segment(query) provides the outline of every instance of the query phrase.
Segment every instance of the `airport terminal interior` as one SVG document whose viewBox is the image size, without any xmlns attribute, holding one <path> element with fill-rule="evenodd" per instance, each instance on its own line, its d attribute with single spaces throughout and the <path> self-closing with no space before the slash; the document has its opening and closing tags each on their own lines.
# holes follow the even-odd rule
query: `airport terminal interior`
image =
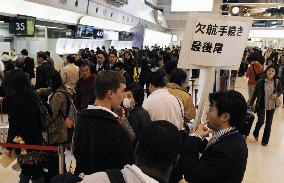
<svg viewBox="0 0 284 183">
<path fill-rule="evenodd" d="M 113 183 L 281 183 L 284 179 L 284 119 L 284 0 L 86 0 L 0 0 L 0 183 L 66 183 Z"/>
</svg>

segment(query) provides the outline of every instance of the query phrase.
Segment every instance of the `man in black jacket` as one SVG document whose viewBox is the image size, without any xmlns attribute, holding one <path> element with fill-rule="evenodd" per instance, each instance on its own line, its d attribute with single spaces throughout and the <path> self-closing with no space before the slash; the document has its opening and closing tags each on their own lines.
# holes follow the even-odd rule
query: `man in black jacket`
<svg viewBox="0 0 284 183">
<path fill-rule="evenodd" d="M 36 80 L 35 89 L 43 88 L 47 88 L 48 86 L 48 78 L 47 76 L 50 71 L 54 70 L 54 68 L 46 61 L 47 57 L 45 52 L 38 52 L 37 55 L 37 62 L 39 66 L 36 69 Z"/>
<path fill-rule="evenodd" d="M 238 127 L 244 123 L 245 117 L 247 110 L 246 100 L 244 98 L 240 93 L 231 90 L 231 91 L 213 93 L 209 94 L 210 108 L 207 113 L 208 127 L 203 126 L 206 124 L 200 124 L 195 132 L 190 135 L 186 140 L 184 144 L 184 151 L 182 154 L 181 159 L 184 175 L 186 180 L 191 183 L 241 183 L 245 172 L 248 154 L 247 146 L 244 138 L 238 131 Z M 208 129 L 209 128 L 213 130 L 212 138 L 208 142 L 204 139 L 212 131 Z M 201 157 L 199 157 L 199 153 L 203 153 Z"/>
<path fill-rule="evenodd" d="M 24 58 L 25 65 L 24 66 L 23 71 L 29 75 L 30 81 L 33 78 L 35 78 L 34 67 L 35 67 L 34 63 L 34 59 L 28 56 L 28 51 L 25 49 L 24 48 L 21 52 L 21 53 Z"/>
<path fill-rule="evenodd" d="M 76 161 L 76 167 L 75 174 L 78 175 L 81 173 L 88 175 L 100 171 L 108 169 L 122 169 L 125 165 L 134 163 L 134 157 L 131 144 L 130 139 L 127 133 L 120 125 L 118 119 L 122 117 L 118 117 L 111 109 L 119 109 L 124 96 L 124 91 L 126 87 L 126 82 L 121 73 L 112 71 L 102 71 L 96 78 L 94 88 L 96 100 L 94 105 L 89 105 L 88 109 L 81 112 L 76 126 L 74 142 L 74 154 Z"/>
</svg>

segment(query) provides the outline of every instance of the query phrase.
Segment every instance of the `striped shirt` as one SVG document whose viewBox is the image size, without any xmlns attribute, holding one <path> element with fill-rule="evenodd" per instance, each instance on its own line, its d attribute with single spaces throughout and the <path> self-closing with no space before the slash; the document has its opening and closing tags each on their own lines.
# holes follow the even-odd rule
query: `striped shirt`
<svg viewBox="0 0 284 183">
<path fill-rule="evenodd" d="M 213 132 L 211 140 L 212 140 L 211 143 L 212 144 L 216 143 L 220 137 L 229 132 L 235 129 L 235 127 L 229 127 L 229 128 L 221 130 L 217 132 Z"/>
</svg>

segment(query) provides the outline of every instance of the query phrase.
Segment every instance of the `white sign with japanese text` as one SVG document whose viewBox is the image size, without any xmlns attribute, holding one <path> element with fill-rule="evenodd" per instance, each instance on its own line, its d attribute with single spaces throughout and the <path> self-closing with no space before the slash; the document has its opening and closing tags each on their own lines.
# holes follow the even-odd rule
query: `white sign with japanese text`
<svg viewBox="0 0 284 183">
<path fill-rule="evenodd" d="M 235 66 L 240 64 L 242 55 L 245 48 L 251 26 L 252 20 L 251 18 L 236 17 L 230 16 L 224 16 L 212 14 L 190 14 L 184 34 L 184 39 L 182 44 L 180 57 L 178 67 L 189 69 L 195 66 L 205 66 L 224 67 L 228 67 Z"/>
</svg>

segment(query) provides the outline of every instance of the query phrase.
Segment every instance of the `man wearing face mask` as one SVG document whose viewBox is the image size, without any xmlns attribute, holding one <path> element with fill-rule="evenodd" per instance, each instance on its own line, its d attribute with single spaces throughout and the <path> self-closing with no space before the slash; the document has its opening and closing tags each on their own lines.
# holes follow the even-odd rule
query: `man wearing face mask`
<svg viewBox="0 0 284 183">
<path fill-rule="evenodd" d="M 134 131 L 136 136 L 139 137 L 141 131 L 145 125 L 151 122 L 151 119 L 149 114 L 142 106 L 144 99 L 144 89 L 140 86 L 136 86 L 138 85 L 127 88 L 126 87 L 125 97 L 123 101 L 123 105 L 126 109 L 127 118 L 130 124 Z"/>
</svg>

